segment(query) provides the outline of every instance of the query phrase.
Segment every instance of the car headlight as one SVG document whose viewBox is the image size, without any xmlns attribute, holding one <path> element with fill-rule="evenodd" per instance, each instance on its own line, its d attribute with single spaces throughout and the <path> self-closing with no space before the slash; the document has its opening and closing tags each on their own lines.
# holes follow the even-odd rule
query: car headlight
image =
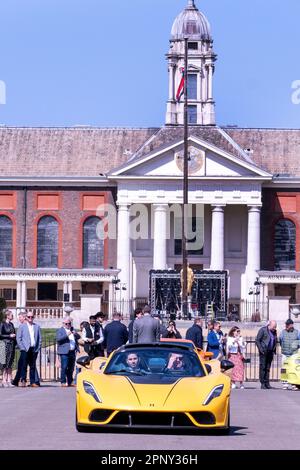
<svg viewBox="0 0 300 470">
<path fill-rule="evenodd" d="M 83 382 L 83 386 L 86 393 L 90 395 L 94 398 L 96 402 L 101 403 L 103 402 L 97 393 L 94 387 L 90 382 L 84 381 Z"/>
<path fill-rule="evenodd" d="M 203 405 L 207 405 L 214 399 L 218 397 L 222 394 L 224 387 L 224 385 L 219 385 L 215 387 L 214 387 L 209 394 L 206 399 L 203 403 Z"/>
</svg>

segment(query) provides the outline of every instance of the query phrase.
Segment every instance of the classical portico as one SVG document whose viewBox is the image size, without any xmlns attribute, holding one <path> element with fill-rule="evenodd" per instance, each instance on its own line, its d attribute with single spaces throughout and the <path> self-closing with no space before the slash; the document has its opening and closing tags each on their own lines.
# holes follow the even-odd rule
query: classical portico
<svg viewBox="0 0 300 470">
<path fill-rule="evenodd" d="M 205 270 L 220 271 L 227 270 L 229 274 L 229 297 L 247 299 L 249 289 L 253 285 L 260 267 L 260 225 L 261 191 L 262 183 L 271 179 L 270 175 L 244 158 L 239 158 L 191 134 L 189 141 L 190 152 L 200 159 L 191 162 L 189 181 L 189 203 L 195 207 L 203 207 L 204 223 L 204 244 L 202 252 L 190 254 L 189 260 L 192 265 L 202 266 Z M 181 254 L 176 250 L 174 238 L 174 210 L 180 209 L 182 202 L 182 175 L 181 164 L 178 160 L 182 147 L 182 141 L 176 141 L 168 146 L 135 159 L 109 175 L 109 180 L 117 182 L 118 228 L 118 241 L 117 268 L 121 270 L 120 278 L 126 287 L 122 295 L 124 299 L 139 297 L 148 297 L 149 281 L 149 273 L 151 269 L 159 270 L 172 269 L 181 265 Z M 140 235 L 128 237 L 132 229 L 132 224 L 138 214 L 140 218 Z M 196 132 L 201 133 L 201 128 Z"/>
</svg>

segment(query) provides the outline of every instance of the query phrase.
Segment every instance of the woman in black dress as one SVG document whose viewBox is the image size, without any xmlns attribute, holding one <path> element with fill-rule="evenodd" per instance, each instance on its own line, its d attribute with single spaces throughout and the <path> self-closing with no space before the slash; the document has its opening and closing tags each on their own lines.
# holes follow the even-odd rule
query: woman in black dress
<svg viewBox="0 0 300 470">
<path fill-rule="evenodd" d="M 0 367 L 3 373 L 2 387 L 13 387 L 12 382 L 12 366 L 14 359 L 15 354 L 16 336 L 15 330 L 14 326 L 12 322 L 13 318 L 13 312 L 7 311 L 4 316 L 4 320 L 0 326 L 0 338 L 4 343 L 5 348 L 3 357 L 0 358 Z"/>
</svg>

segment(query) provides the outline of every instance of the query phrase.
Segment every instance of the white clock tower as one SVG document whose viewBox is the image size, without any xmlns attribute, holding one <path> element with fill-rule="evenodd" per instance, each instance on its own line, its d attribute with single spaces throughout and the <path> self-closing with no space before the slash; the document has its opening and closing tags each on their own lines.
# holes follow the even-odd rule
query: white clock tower
<svg viewBox="0 0 300 470">
<path fill-rule="evenodd" d="M 208 21 L 195 5 L 194 0 L 188 0 L 188 3 L 184 11 L 179 14 L 175 20 L 171 32 L 170 49 L 167 55 L 169 74 L 169 98 L 167 104 L 166 125 L 183 125 L 184 117 L 184 97 L 182 93 L 180 97 L 180 85 L 182 78 L 182 74 L 184 67 L 184 54 L 185 38 L 188 37 L 188 117 L 190 125 L 204 125 L 211 126 L 215 125 L 215 103 L 213 97 L 213 82 L 214 64 L 216 60 L 216 55 L 213 50 L 213 41 L 211 35 L 210 26 Z"/>
</svg>

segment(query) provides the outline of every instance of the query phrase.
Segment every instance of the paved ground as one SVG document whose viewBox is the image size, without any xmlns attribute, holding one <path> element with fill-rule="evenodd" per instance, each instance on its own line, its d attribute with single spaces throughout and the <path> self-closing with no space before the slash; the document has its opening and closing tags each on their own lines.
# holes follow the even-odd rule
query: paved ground
<svg viewBox="0 0 300 470">
<path fill-rule="evenodd" d="M 1 418 L 0 435 L 0 449 L 30 449 L 49 450 L 53 449 L 74 450 L 88 449 L 103 450 L 135 450 L 139 449 L 148 450 L 159 450 L 242 449 L 276 449 L 280 450 L 287 449 L 291 450 L 300 449 L 300 392 L 284 391 L 275 384 L 276 389 L 267 391 L 258 389 L 258 384 L 246 384 L 246 390 L 234 390 L 232 394 L 231 417 L 232 431 L 230 436 L 182 434 L 161 433 L 141 434 L 134 433 L 115 432 L 94 434 L 78 434 L 74 427 L 75 405 L 75 389 L 63 389 L 51 383 L 38 389 L 0 389 L 0 414 Z"/>
</svg>

